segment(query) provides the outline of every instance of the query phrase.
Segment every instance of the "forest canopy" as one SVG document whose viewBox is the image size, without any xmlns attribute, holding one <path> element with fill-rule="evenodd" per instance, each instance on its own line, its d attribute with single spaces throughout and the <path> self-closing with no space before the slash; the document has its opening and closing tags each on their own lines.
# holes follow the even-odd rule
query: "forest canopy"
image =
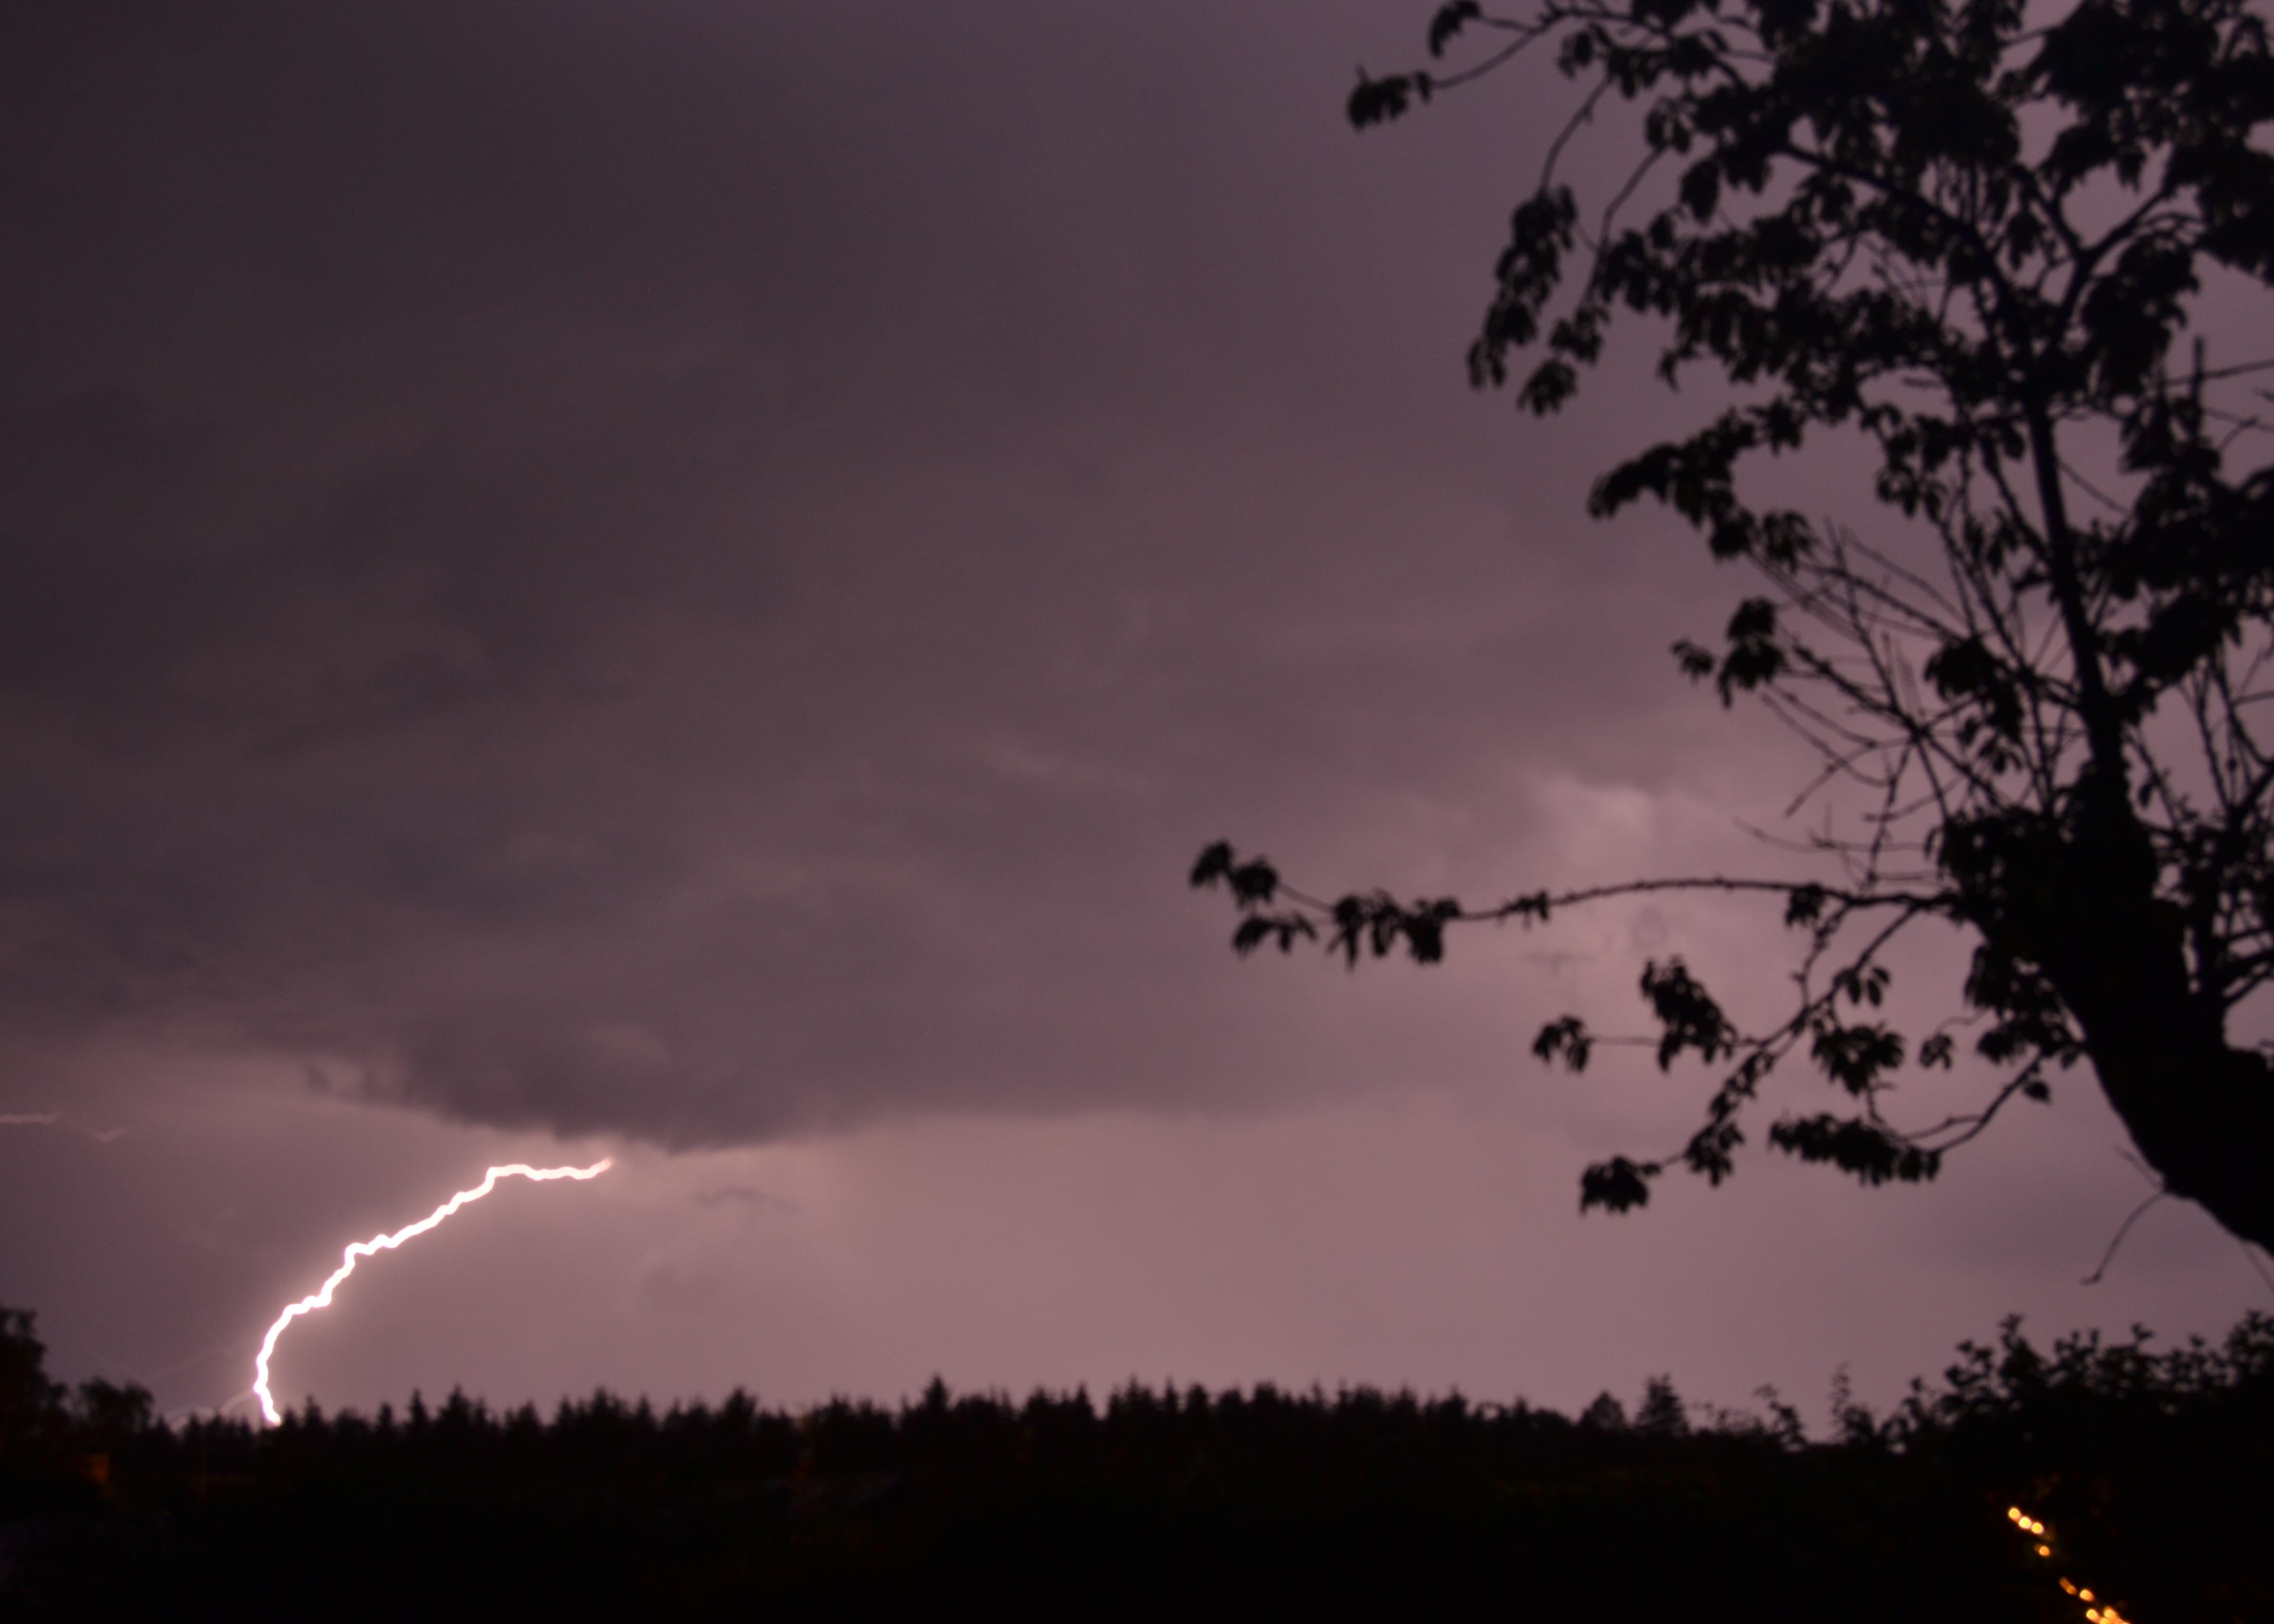
<svg viewBox="0 0 2274 1624">
<path fill-rule="evenodd" d="M 161 1426 L 143 1406 L 106 1411 L 45 1381 L 28 1315 L 0 1316 L 0 1358 L 13 1373 L 0 1424 L 0 1526 L 16 1571 L 0 1575 L 0 1599 L 30 1617 L 305 1619 L 312 1594 L 338 1620 L 555 1611 L 569 1616 L 909 1614 L 966 1598 L 1012 1613 L 1156 1618 L 1170 1608 L 1310 1610 L 1326 1617 L 1497 1602 L 1604 1619 L 1656 1619 L 1699 1605 L 1762 1620 L 2074 1619 L 2065 1575 L 2141 1620 L 2264 1616 L 2274 1589 L 2263 1530 L 2274 1506 L 2274 1320 L 2248 1320 L 2220 1346 L 2069 1339 L 2042 1351 L 2011 1325 L 1880 1417 L 1836 1393 L 1833 1426 L 1815 1437 L 1771 1394 L 1765 1416 L 1684 1404 L 1667 1380 L 1651 1381 L 1633 1413 L 1607 1394 L 1575 1419 L 1528 1405 L 1393 1393 L 1126 1387 L 1096 1403 L 1085 1393 L 956 1396 L 941 1383 L 894 1409 L 845 1400 L 793 1414 L 744 1395 L 661 1410 L 608 1395 L 500 1414 L 461 1395 L 367 1417 L 304 1407 L 271 1429 L 212 1417 Z M 2047 1534 L 2022 1538 L 2007 1514 L 2024 1507 Z"/>
</svg>

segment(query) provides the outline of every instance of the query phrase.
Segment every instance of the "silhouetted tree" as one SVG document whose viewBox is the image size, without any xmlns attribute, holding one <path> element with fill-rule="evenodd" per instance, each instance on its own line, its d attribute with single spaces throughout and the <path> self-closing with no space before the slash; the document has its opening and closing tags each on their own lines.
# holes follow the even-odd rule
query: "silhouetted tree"
<svg viewBox="0 0 2274 1624">
<path fill-rule="evenodd" d="M 1803 936 L 1796 1007 L 1773 1029 L 1743 1031 L 1681 960 L 1648 963 L 1640 980 L 1661 1068 L 1687 1053 L 1722 1071 L 1697 1132 L 1674 1155 L 1589 1167 L 1581 1207 L 1638 1207 L 1669 1163 L 1721 1182 L 1764 1079 L 1797 1050 L 1839 1091 L 1841 1109 L 1774 1120 L 1771 1144 L 1874 1184 L 1925 1179 L 2017 1095 L 2044 1099 L 2050 1071 L 2085 1060 L 2165 1192 L 2197 1202 L 2237 1237 L 2274 1246 L 2274 1050 L 2235 1037 L 2233 1017 L 2274 974 L 2267 712 L 2274 694 L 2274 470 L 2229 472 L 2270 359 L 2177 344 L 2215 282 L 2239 332 L 2263 340 L 2274 267 L 2274 158 L 2253 141 L 2274 115 L 2266 26 L 2244 0 L 2082 0 L 2051 22 L 2013 0 L 1550 0 L 1512 18 L 1454 0 L 1429 25 L 1431 54 L 1490 43 L 1459 71 L 1360 78 L 1348 112 L 1363 128 L 1540 51 L 1585 91 L 1512 224 L 1470 371 L 1480 387 L 1508 383 L 1519 351 L 1535 355 L 1515 395 L 1534 414 L 1566 404 L 1622 315 L 1653 323 L 1666 381 L 1702 365 L 1735 386 L 1732 403 L 1685 437 L 1645 447 L 1601 475 L 1589 505 L 1599 516 L 1655 497 L 1759 578 L 1714 649 L 1676 643 L 1678 666 L 1730 701 L 1754 694 L 1821 752 L 1822 773 L 1800 799 L 1843 782 L 1868 796 L 1852 837 L 1811 842 L 1839 870 L 1821 881 L 1683 876 L 1533 891 L 1491 907 L 1357 891 L 1333 901 L 1287 887 L 1269 863 L 1213 845 L 1191 877 L 1228 886 L 1240 911 L 1236 948 L 1317 939 L 1349 962 L 1399 950 L 1432 963 L 1456 923 L 1546 920 L 1569 906 L 1665 890 L 1760 895 Z M 1843 436 L 1873 448 L 1880 517 L 1867 538 L 1758 502 L 1739 476 L 1757 454 L 1798 453 Z M 1922 1032 L 1882 1019 L 1889 943 L 1921 921 L 1946 921 L 1973 941 L 1961 1011 Z M 1977 1107 L 1935 1124 L 1901 1125 L 1881 1109 L 1900 1065 L 1948 1067 L 1963 1029 L 1998 1077 Z M 1623 102 L 1634 111 L 1641 160 L 1585 206 L 1558 163 L 1580 129 Z M 1581 1070 L 1599 1038 L 1571 1015 L 1540 1031 L 1536 1055 Z"/>
<path fill-rule="evenodd" d="M 1677 1394 L 1669 1375 L 1653 1376 L 1646 1381 L 1644 1399 L 1632 1422 L 1635 1431 L 1653 1437 L 1671 1438 L 1685 1436 L 1690 1431 L 1686 1405 Z"/>
<path fill-rule="evenodd" d="M 87 1448 L 113 1453 L 157 1425 L 153 1410 L 153 1395 L 138 1383 L 117 1384 L 96 1377 L 80 1384 L 74 1396 L 73 1418 L 78 1435 Z"/>
<path fill-rule="evenodd" d="M 1577 1424 L 1580 1427 L 1609 1432 L 1624 1432 L 1629 1425 L 1624 1407 L 1615 1396 L 1606 1391 L 1598 1395 L 1578 1416 Z"/>
<path fill-rule="evenodd" d="M 18 1462 L 48 1444 L 63 1420 L 64 1388 L 46 1377 L 44 1366 L 45 1346 L 34 1335 L 34 1315 L 30 1312 L 0 1305 L 0 1462 Z"/>
<path fill-rule="evenodd" d="M 2074 1620 L 2080 1605 L 2057 1585 L 2066 1571 L 2139 1618 L 2265 1618 L 2274 1602 L 2274 1548 L 2259 1536 L 2274 1507 L 2274 1321 L 2251 1317 L 2219 1348 L 2073 1339 L 2040 1352 L 2010 1322 L 1993 1349 L 1968 1344 L 1940 1385 L 1920 1384 L 1882 1423 L 1845 1399 L 1831 1440 L 1811 1443 L 1788 1409 L 1764 1417 L 1685 1406 L 1665 1377 L 1650 1380 L 1633 1415 L 1606 1392 L 1576 1422 L 1547 1410 L 1399 1392 L 1122 1387 L 1099 1406 L 1082 1392 L 957 1396 L 940 1382 L 898 1410 L 844 1399 L 799 1414 L 763 1409 L 747 1395 L 664 1410 L 599 1392 L 546 1419 L 456 1394 L 414 1425 L 304 1406 L 271 1428 L 212 1415 L 154 1426 L 139 1390 L 87 1384 L 70 1404 L 26 1361 L 46 1440 L 31 1459 L 0 1455 L 0 1615 L 9 1619 L 305 1620 L 388 1620 L 489 1616 L 901 1617 L 983 1605 L 992 1617 L 1155 1618 L 1177 1612 L 1388 1616 L 1465 1614 L 1481 1599 L 1547 1616 L 1649 1620 L 1702 1610 L 1758 1620 Z M 36 1354 L 25 1316 L 0 1320 L 6 1344 Z M 2024 1541 L 2005 1513 L 2024 1507 L 2041 1522 Z"/>
</svg>

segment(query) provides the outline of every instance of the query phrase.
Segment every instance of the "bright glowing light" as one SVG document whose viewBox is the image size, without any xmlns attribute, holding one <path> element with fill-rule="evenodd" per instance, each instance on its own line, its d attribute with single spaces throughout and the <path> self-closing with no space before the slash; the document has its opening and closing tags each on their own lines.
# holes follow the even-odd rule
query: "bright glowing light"
<svg viewBox="0 0 2274 1624">
<path fill-rule="evenodd" d="M 2007 1516 L 2020 1530 L 2039 1538 L 2048 1538 L 2047 1525 L 2014 1507 L 2007 1508 Z M 2084 1617 L 2088 1624 L 2133 1624 L 2113 1605 L 2086 1607 Z M 2092 1589 L 2082 1587 L 2067 1576 L 2059 1576 L 2057 1581 L 2063 1590 L 2081 1602 L 2090 1604 L 2097 1599 Z M 2039 1557 L 2050 1559 L 2053 1553 L 2050 1543 L 2035 1543 L 2035 1551 Z"/>
<path fill-rule="evenodd" d="M 538 1169 L 523 1164 L 491 1167 L 479 1186 L 460 1192 L 424 1219 L 395 1232 L 347 1245 L 341 1263 L 319 1290 L 286 1307 L 267 1331 L 255 1362 L 255 1378 L 252 1390 L 268 1425 L 276 1425 L 282 1419 L 274 1402 L 269 1386 L 270 1361 L 282 1332 L 296 1319 L 331 1304 L 335 1289 L 348 1278 L 362 1258 L 398 1247 L 411 1238 L 432 1230 L 463 1206 L 489 1195 L 501 1178 L 517 1177 L 538 1182 L 565 1179 L 582 1181 L 594 1178 L 612 1167 L 612 1159 L 606 1158 L 588 1168 Z"/>
</svg>

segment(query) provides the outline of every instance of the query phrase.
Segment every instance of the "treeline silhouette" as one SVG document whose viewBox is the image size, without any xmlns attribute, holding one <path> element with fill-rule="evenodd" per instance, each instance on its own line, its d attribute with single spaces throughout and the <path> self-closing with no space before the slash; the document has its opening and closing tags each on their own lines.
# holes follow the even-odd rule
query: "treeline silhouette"
<svg viewBox="0 0 2274 1624">
<path fill-rule="evenodd" d="M 1632 1417 L 1607 1395 L 1574 1420 L 1545 1409 L 1354 1389 L 1336 1393 L 1127 1387 L 1096 1403 L 1085 1393 L 954 1396 L 939 1382 L 897 1410 L 846 1400 L 790 1415 L 742 1395 L 663 1410 L 610 1395 L 498 1413 L 462 1394 L 368 1417 L 305 1408 L 271 1430 L 212 1417 L 161 1425 L 141 1390 L 92 1381 L 69 1395 L 44 1377 L 29 1315 L 0 1311 L 0 1614 L 27 1618 L 409 1619 L 475 1615 L 650 1618 L 913 1616 L 945 1608 L 1090 1619 L 1207 1614 L 1430 1617 L 1487 1606 L 1512 1618 L 2076 1620 L 2065 1575 L 2142 1624 L 2274 1618 L 2274 1320 L 2253 1315 L 2218 1347 L 2071 1338 L 2042 1353 L 2013 1324 L 1881 1417 L 1835 1394 L 1834 1435 L 1811 1440 L 1794 1411 L 1766 1392 L 1766 1413 L 1692 1412 L 1665 1379 L 1652 1381 Z M 2017 1504 L 2052 1530 L 2049 1559 L 2005 1515 Z"/>
</svg>

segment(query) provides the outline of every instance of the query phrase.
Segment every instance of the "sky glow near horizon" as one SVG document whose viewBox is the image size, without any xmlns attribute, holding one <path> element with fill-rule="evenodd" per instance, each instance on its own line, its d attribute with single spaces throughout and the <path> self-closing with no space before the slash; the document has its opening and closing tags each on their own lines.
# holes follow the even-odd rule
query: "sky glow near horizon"
<svg viewBox="0 0 2274 1624">
<path fill-rule="evenodd" d="M 1770 908 L 1661 898 L 1456 939 L 1438 969 L 1231 956 L 1227 909 L 1182 883 L 1201 846 L 1228 837 L 1309 888 L 1486 898 L 1638 874 L 1788 869 L 1786 801 L 1812 766 L 1768 718 L 1682 683 L 1665 650 L 1714 631 L 1748 585 L 1659 514 L 1585 519 L 1588 484 L 1620 449 L 1706 410 L 1710 390 L 1661 391 L 1630 344 L 1555 419 L 1465 388 L 1461 359 L 1561 81 L 1512 81 L 1361 139 L 1342 121 L 1351 64 L 1412 60 L 1429 6 L 1178 0 L 1113 17 L 1034 1 L 855 8 L 532 0 L 226 1 L 191 14 L 41 8 L 0 62 L 0 1301 L 35 1309 L 57 1373 L 145 1382 L 168 1410 L 221 1406 L 328 1237 L 382 1234 L 441 1169 L 616 1160 L 576 1201 L 501 1201 L 292 1323 L 288 1396 L 361 1407 L 459 1385 L 497 1403 L 608 1387 L 671 1400 L 748 1387 L 771 1401 L 1147 1380 L 1403 1385 L 1576 1407 L 1669 1371 L 1686 1396 L 1741 1405 L 1766 1380 L 1805 1404 L 1842 1365 L 1881 1402 L 2017 1311 L 2038 1336 L 2087 1325 L 2215 1334 L 2270 1295 L 2234 1243 L 2177 1202 L 2141 1220 L 2099 1288 L 2078 1286 L 2142 1191 L 2088 1078 L 2072 1074 L 1921 1188 L 1866 1192 L 1755 1153 L 1721 1192 L 1674 1178 L 1630 1218 L 1576 1213 L 1584 1164 L 1680 1144 L 1710 1084 L 1615 1049 L 1572 1079 L 1530 1059 L 1540 1023 L 1570 1010 L 1605 1033 L 1638 1029 L 1641 964 L 1678 953 L 1749 1021 L 1778 1014 L 1793 947 Z M 1791 505 L 1876 524 L 1861 466 L 1838 447 L 1773 474 Z M 1923 936 L 1898 966 L 1901 1008 L 1946 1008 L 1963 944 Z M 1931 1119 L 1975 1079 L 1911 1075 L 1897 1106 Z M 1822 1091 L 1796 1074 L 1774 1104 L 1818 1109 Z"/>
</svg>

